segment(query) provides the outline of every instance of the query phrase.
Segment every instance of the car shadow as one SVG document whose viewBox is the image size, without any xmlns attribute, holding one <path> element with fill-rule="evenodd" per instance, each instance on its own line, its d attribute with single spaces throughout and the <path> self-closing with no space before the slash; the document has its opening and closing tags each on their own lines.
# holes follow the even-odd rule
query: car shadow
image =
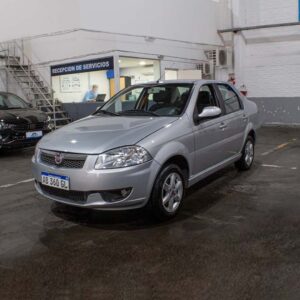
<svg viewBox="0 0 300 300">
<path fill-rule="evenodd" d="M 15 158 L 19 158 L 30 157 L 34 154 L 34 147 L 27 147 L 29 148 L 24 148 L 6 149 L 0 149 L 0 160 L 3 159 L 11 158 L 11 159 Z"/>
<path fill-rule="evenodd" d="M 208 177 L 187 190 L 185 201 L 182 209 L 176 217 L 168 221 L 162 222 L 154 218 L 148 210 L 144 208 L 132 210 L 116 211 L 100 211 L 89 209 L 74 207 L 62 204 L 54 203 L 52 204 L 51 209 L 54 215 L 62 219 L 79 225 L 102 229 L 105 230 L 122 230 L 126 231 L 131 230 L 142 230 L 142 229 L 168 225 L 173 223 L 177 223 L 193 217 L 195 215 L 203 213 L 221 201 L 224 196 L 224 190 L 230 183 L 234 179 L 241 174 L 233 167 L 229 167 L 218 172 Z"/>
</svg>

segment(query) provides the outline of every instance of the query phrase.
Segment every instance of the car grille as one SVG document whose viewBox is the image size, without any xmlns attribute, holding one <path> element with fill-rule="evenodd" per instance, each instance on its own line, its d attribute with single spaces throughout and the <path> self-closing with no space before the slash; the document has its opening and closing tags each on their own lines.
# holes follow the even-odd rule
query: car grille
<svg viewBox="0 0 300 300">
<path fill-rule="evenodd" d="M 15 124 L 13 128 L 14 130 L 19 131 L 25 132 L 25 131 L 42 130 L 44 129 L 45 125 L 45 123 L 43 122 L 40 122 L 38 123 L 19 124 Z"/>
<path fill-rule="evenodd" d="M 88 195 L 88 193 L 84 192 L 75 191 L 71 191 L 61 190 L 56 188 L 50 187 L 40 184 L 39 185 L 40 187 L 43 192 L 44 193 L 49 195 L 52 196 L 64 199 L 69 200 L 80 203 L 85 203 Z"/>
<path fill-rule="evenodd" d="M 47 151 L 42 151 L 40 157 L 41 162 L 48 165 L 53 166 L 60 168 L 76 169 L 80 169 L 83 168 L 87 156 L 86 155 L 76 154 L 62 153 L 63 157 L 62 163 L 58 164 L 55 161 L 55 156 L 59 153 Z"/>
</svg>

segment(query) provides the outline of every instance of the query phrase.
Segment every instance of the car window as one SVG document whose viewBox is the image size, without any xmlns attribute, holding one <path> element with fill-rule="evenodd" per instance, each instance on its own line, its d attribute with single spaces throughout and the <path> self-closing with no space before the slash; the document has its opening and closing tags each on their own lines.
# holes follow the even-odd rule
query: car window
<svg viewBox="0 0 300 300">
<path fill-rule="evenodd" d="M 199 90 L 199 92 L 196 104 L 197 113 L 200 115 L 205 107 L 214 106 L 218 106 L 215 97 L 212 86 L 208 85 L 203 85 Z"/>
<path fill-rule="evenodd" d="M 6 103 L 9 108 L 28 108 L 27 104 L 21 99 L 17 96 L 10 94 L 8 94 L 7 98 Z"/>
<path fill-rule="evenodd" d="M 119 115 L 134 116 L 138 115 L 143 116 L 179 116 L 185 108 L 193 86 L 192 84 L 178 83 L 180 84 L 158 84 L 142 86 L 134 86 L 128 90 L 125 90 L 114 97 L 103 106 L 99 112 L 105 111 Z"/>
<path fill-rule="evenodd" d="M 226 114 L 229 114 L 237 111 L 241 109 L 241 107 L 239 99 L 237 95 L 229 85 L 223 84 L 218 84 L 218 87 L 223 99 L 225 107 L 225 110 Z"/>
<path fill-rule="evenodd" d="M 3 108 L 7 107 L 6 106 L 5 102 L 5 98 L 4 95 L 0 94 L 0 109 Z"/>
</svg>

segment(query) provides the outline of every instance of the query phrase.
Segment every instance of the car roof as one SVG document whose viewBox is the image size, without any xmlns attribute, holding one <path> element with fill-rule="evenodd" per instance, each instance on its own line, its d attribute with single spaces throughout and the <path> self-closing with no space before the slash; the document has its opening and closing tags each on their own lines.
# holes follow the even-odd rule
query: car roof
<svg viewBox="0 0 300 300">
<path fill-rule="evenodd" d="M 228 83 L 224 81 L 212 80 L 207 80 L 204 79 L 200 80 L 166 80 L 152 81 L 141 85 L 145 85 L 162 84 L 199 84 L 216 83 L 220 83 L 224 84 L 225 82 L 226 84 Z"/>
</svg>

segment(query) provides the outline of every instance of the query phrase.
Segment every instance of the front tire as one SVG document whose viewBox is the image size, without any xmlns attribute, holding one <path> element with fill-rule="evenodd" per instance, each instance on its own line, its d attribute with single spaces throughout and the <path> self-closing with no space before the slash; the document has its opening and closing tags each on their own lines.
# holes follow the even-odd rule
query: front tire
<svg viewBox="0 0 300 300">
<path fill-rule="evenodd" d="M 249 136 L 248 136 L 245 143 L 242 153 L 242 156 L 239 161 L 235 164 L 238 169 L 242 171 L 245 171 L 250 169 L 252 165 L 254 160 L 255 150 L 255 145 L 253 137 Z"/>
<path fill-rule="evenodd" d="M 182 205 L 184 196 L 185 188 L 185 184 L 183 172 L 181 170 L 176 164 L 171 164 L 164 167 L 159 174 L 154 184 L 151 197 L 148 203 L 152 213 L 158 220 L 164 221 L 175 217 L 179 210 Z"/>
</svg>

